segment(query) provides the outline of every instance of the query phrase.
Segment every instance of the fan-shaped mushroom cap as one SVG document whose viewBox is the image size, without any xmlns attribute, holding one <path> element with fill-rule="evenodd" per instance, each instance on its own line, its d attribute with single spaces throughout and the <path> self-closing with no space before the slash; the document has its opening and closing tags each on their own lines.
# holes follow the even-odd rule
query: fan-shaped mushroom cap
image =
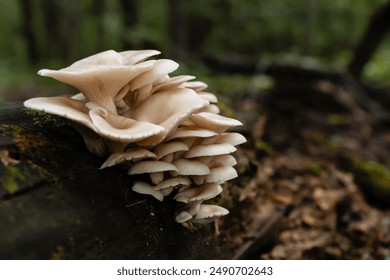
<svg viewBox="0 0 390 280">
<path fill-rule="evenodd" d="M 190 181 L 187 177 L 173 177 L 162 182 L 155 186 L 154 187 L 155 190 L 161 190 L 166 188 L 173 187 L 181 185 L 190 185 L 191 182 Z"/>
<path fill-rule="evenodd" d="M 89 111 L 89 116 L 94 126 L 94 131 L 99 134 L 109 139 L 114 141 L 125 142 L 129 143 L 136 142 L 163 132 L 164 128 L 160 126 L 147 122 L 138 121 L 120 116 L 109 112 L 102 108 L 94 108 Z"/>
<path fill-rule="evenodd" d="M 88 115 L 88 109 L 85 105 L 85 103 L 78 100 L 74 100 L 67 97 L 60 97 L 39 97 L 30 99 L 24 102 L 24 106 L 28 108 L 37 110 L 56 115 L 60 116 L 81 124 L 95 131 L 96 130 L 90 119 Z"/>
<path fill-rule="evenodd" d="M 200 81 L 193 81 L 191 82 L 187 82 L 183 83 L 183 87 L 189 88 L 197 92 L 200 92 L 208 87 L 209 86 L 205 83 Z"/>
<path fill-rule="evenodd" d="M 164 127 L 164 131 L 153 137 L 148 138 L 143 141 L 138 142 L 138 145 L 143 146 L 152 146 L 157 144 L 164 140 L 172 131 L 178 127 L 181 122 L 182 122 L 195 112 L 208 104 L 208 101 L 202 99 L 192 90 L 181 88 L 177 88 L 169 91 L 160 92 L 151 96 L 137 107 L 132 114 L 133 118 L 139 121 L 144 121 Z M 169 103 L 165 101 L 169 99 Z"/>
<path fill-rule="evenodd" d="M 116 165 L 121 163 L 125 161 L 140 160 L 138 159 L 150 158 L 154 159 L 158 157 L 153 153 L 145 149 L 139 148 L 133 148 L 135 149 L 130 149 L 125 152 L 111 154 L 102 165 L 99 169 L 102 169 Z"/>
<path fill-rule="evenodd" d="M 215 136 L 202 139 L 201 144 L 207 145 L 212 144 L 224 143 L 228 143 L 234 146 L 236 146 L 245 143 L 246 141 L 245 137 L 239 133 L 229 132 L 225 133 L 219 134 Z"/>
<path fill-rule="evenodd" d="M 185 222 L 190 220 L 192 217 L 192 216 L 189 212 L 185 211 L 180 212 L 177 216 L 176 214 L 175 221 L 178 223 L 185 223 Z"/>
<path fill-rule="evenodd" d="M 155 50 L 129 50 L 131 51 L 127 51 L 119 52 L 119 53 L 122 58 L 122 63 L 125 65 L 133 65 L 143 61 L 152 56 L 154 56 L 159 54 L 162 52 Z"/>
<path fill-rule="evenodd" d="M 189 151 L 184 154 L 185 159 L 186 158 L 191 158 L 208 156 L 212 156 L 228 154 L 232 153 L 237 150 L 234 146 L 228 143 L 219 143 L 221 144 L 200 145 L 198 145 L 191 147 Z"/>
<path fill-rule="evenodd" d="M 176 166 L 170 163 L 165 162 L 161 161 L 139 161 L 141 162 L 134 163 L 130 168 L 127 173 L 130 175 L 140 174 L 151 173 L 169 171 L 174 171 L 178 172 L 178 170 Z"/>
<path fill-rule="evenodd" d="M 195 124 L 201 127 L 218 132 L 218 133 L 222 133 L 227 129 L 230 127 L 235 126 L 239 126 L 243 124 L 238 120 L 222 116 L 217 114 L 206 112 L 200 112 L 202 113 L 193 114 L 190 118 Z"/>
<path fill-rule="evenodd" d="M 143 194 L 151 195 L 157 199 L 157 200 L 162 201 L 164 196 L 162 192 L 158 190 L 155 190 L 152 186 L 145 182 L 140 181 L 136 181 L 138 182 L 135 182 L 132 188 L 133 191 L 138 193 Z"/>
<path fill-rule="evenodd" d="M 37 74 L 50 77 L 73 86 L 80 90 L 89 100 L 98 104 L 110 112 L 116 113 L 116 109 L 114 101 L 116 94 L 129 82 L 142 73 L 152 68 L 154 62 L 150 61 L 128 66 L 123 65 L 122 56 L 114 51 L 106 51 L 86 58 L 74 63 L 68 67 L 58 70 L 41 69 Z"/>
<path fill-rule="evenodd" d="M 223 216 L 228 214 L 230 212 L 228 210 L 222 207 L 215 205 L 213 205 L 201 204 L 199 210 L 195 216 L 191 221 L 191 222 L 200 223 L 207 223 L 212 221 L 219 217 Z"/>
<path fill-rule="evenodd" d="M 175 88 L 179 86 L 185 82 L 191 80 L 195 78 L 194 76 L 186 75 L 179 75 L 181 76 L 172 77 L 160 83 L 157 83 L 153 85 L 152 93 L 154 93 L 158 91 L 162 91 L 167 90 L 173 88 Z"/>
<path fill-rule="evenodd" d="M 177 167 L 178 171 L 177 170 L 178 175 L 205 175 L 210 174 L 210 171 L 207 165 L 197 160 L 191 159 L 193 160 L 183 159 L 182 158 L 174 161 L 173 164 Z"/>
<path fill-rule="evenodd" d="M 207 106 L 202 109 L 201 112 L 206 112 L 210 113 L 219 114 L 220 112 L 220 111 L 219 107 L 213 104 L 211 104 Z"/>
<path fill-rule="evenodd" d="M 176 70 L 179 66 L 180 65 L 172 60 L 166 59 L 160 59 L 156 61 L 155 62 L 153 66 L 150 70 L 145 72 L 141 74 L 135 78 L 130 82 L 130 88 L 131 90 L 135 90 L 140 88 L 149 84 L 152 84 L 160 79 L 166 75 Z"/>
<path fill-rule="evenodd" d="M 179 151 L 187 151 L 189 150 L 188 146 L 184 143 L 179 141 L 176 141 L 172 142 L 168 142 L 159 144 L 153 151 L 157 155 L 157 159 L 160 159 L 165 156 Z"/>
<path fill-rule="evenodd" d="M 209 166 L 209 168 L 212 168 L 223 165 L 233 166 L 237 164 L 237 162 L 235 158 L 233 156 L 229 155 L 225 154 L 227 155 L 222 155 L 211 157 L 204 157 L 196 158 Z"/>
<path fill-rule="evenodd" d="M 180 138 L 187 138 L 191 137 L 204 138 L 210 137 L 218 135 L 217 133 L 211 130 L 204 129 L 191 127 L 179 127 L 178 129 L 171 134 L 168 138 L 168 140 Z"/>
<path fill-rule="evenodd" d="M 237 177 L 238 175 L 235 169 L 232 167 L 228 165 L 222 165 L 210 169 L 210 174 L 206 176 L 205 181 L 208 183 L 222 183 Z"/>
<path fill-rule="evenodd" d="M 218 101 L 217 97 L 213 94 L 208 92 L 198 92 L 198 95 L 202 98 L 210 102 L 211 103 L 217 103 Z"/>
<path fill-rule="evenodd" d="M 213 198 L 220 194 L 222 191 L 222 187 L 218 184 L 204 184 L 204 185 L 193 187 L 195 188 L 188 188 L 178 192 L 174 198 L 177 201 L 185 203 L 192 202 L 190 201 L 207 200 Z"/>
</svg>

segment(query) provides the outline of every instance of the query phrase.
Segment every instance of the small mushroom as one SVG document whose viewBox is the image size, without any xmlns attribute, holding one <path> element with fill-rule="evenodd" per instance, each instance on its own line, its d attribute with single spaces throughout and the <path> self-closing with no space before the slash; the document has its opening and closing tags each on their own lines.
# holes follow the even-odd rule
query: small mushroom
<svg viewBox="0 0 390 280">
<path fill-rule="evenodd" d="M 153 150 L 156 155 L 158 160 L 168 155 L 172 155 L 172 159 L 171 157 L 170 160 L 164 160 L 170 162 L 171 162 L 173 158 L 173 153 L 180 151 L 187 151 L 189 150 L 188 146 L 184 143 L 180 141 L 175 141 L 171 142 L 167 142 L 160 144 Z"/>
<path fill-rule="evenodd" d="M 191 82 L 185 82 L 183 85 L 183 87 L 189 88 L 197 92 L 200 92 L 208 87 L 209 86 L 205 83 L 200 81 L 193 81 Z"/>
<path fill-rule="evenodd" d="M 206 176 L 205 181 L 205 182 L 210 183 L 216 183 L 220 184 L 224 182 L 228 181 L 237 177 L 238 175 L 235 169 L 232 167 L 228 165 L 222 165 L 210 169 L 210 174 Z"/>
<path fill-rule="evenodd" d="M 222 187 L 218 184 L 204 184 L 204 185 L 193 187 L 195 188 L 188 188 L 182 191 L 179 191 L 174 198 L 177 201 L 185 203 L 201 200 L 207 200 L 215 197 L 221 193 L 222 191 Z"/>
<path fill-rule="evenodd" d="M 185 159 L 186 158 L 192 158 L 210 156 L 214 156 L 228 154 L 235 152 L 237 149 L 232 145 L 228 143 L 219 143 L 221 144 L 200 145 L 198 145 L 191 147 L 189 151 L 184 154 Z"/>
<path fill-rule="evenodd" d="M 160 161 L 142 161 L 135 163 L 129 168 L 128 173 L 129 175 L 142 174 L 149 173 L 151 178 L 152 182 L 156 185 L 162 182 L 164 178 L 163 176 L 163 172 L 170 171 L 178 172 L 178 170 L 175 165 L 166 162 Z"/>
<path fill-rule="evenodd" d="M 138 193 L 143 194 L 151 195 L 157 199 L 157 200 L 162 201 L 164 196 L 162 192 L 158 190 L 155 190 L 152 186 L 145 182 L 141 181 L 136 181 L 138 182 L 135 182 L 132 188 L 133 191 Z"/>
<path fill-rule="evenodd" d="M 158 91 L 163 91 L 174 88 L 178 87 L 185 82 L 191 80 L 195 78 L 194 76 L 186 75 L 180 75 L 182 76 L 178 76 L 170 78 L 160 83 L 155 83 L 153 86 L 152 93 L 154 93 Z"/>
<path fill-rule="evenodd" d="M 210 174 L 210 170 L 207 165 L 197 160 L 191 159 L 192 160 L 180 158 L 172 163 L 177 167 L 177 174 L 180 175 L 186 176 L 191 175 L 205 175 Z"/>
<path fill-rule="evenodd" d="M 244 143 L 247 141 L 245 137 L 242 134 L 238 133 L 231 132 L 227 133 L 223 133 L 214 137 L 209 138 L 204 140 L 205 141 L 201 143 L 204 144 L 211 144 L 224 143 L 228 143 L 234 146 L 236 146 Z"/>
<path fill-rule="evenodd" d="M 202 98 L 210 102 L 211 103 L 217 103 L 218 101 L 217 97 L 214 94 L 206 92 L 198 92 L 198 95 Z"/>
<path fill-rule="evenodd" d="M 191 182 L 190 181 L 187 177 L 173 177 L 162 182 L 155 186 L 154 187 L 155 190 L 162 190 L 166 188 L 174 187 L 182 185 L 182 186 L 186 186 L 190 185 Z"/>
<path fill-rule="evenodd" d="M 185 211 L 181 211 L 177 216 L 176 214 L 175 221 L 178 223 L 184 223 L 188 221 L 193 217 L 189 212 Z"/>
<path fill-rule="evenodd" d="M 129 149 L 125 152 L 119 153 L 115 153 L 108 157 L 106 161 L 104 162 L 100 168 L 101 169 L 102 169 L 116 165 L 126 161 L 134 161 L 147 158 L 152 159 L 153 159 L 157 158 L 156 154 L 153 153 L 145 149 L 139 148 L 135 148 L 133 149 Z"/>
<path fill-rule="evenodd" d="M 224 131 L 230 127 L 243 125 L 242 124 L 242 123 L 238 120 L 222 116 L 217 114 L 206 112 L 200 112 L 202 113 L 193 114 L 190 118 L 195 124 L 203 128 L 205 128 L 219 133 L 223 133 Z"/>
<path fill-rule="evenodd" d="M 222 207 L 215 205 L 213 205 L 201 204 L 199 210 L 193 219 L 190 220 L 191 222 L 205 224 L 203 223 L 208 223 L 213 221 L 217 218 L 228 214 L 229 212 L 228 210 Z"/>
</svg>

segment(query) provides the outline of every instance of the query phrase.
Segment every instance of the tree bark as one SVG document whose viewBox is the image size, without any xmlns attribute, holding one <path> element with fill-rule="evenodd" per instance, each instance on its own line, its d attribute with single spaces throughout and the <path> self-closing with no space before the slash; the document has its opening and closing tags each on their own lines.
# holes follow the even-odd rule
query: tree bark
<svg viewBox="0 0 390 280">
<path fill-rule="evenodd" d="M 123 23 L 124 27 L 127 31 L 134 28 L 136 26 L 138 19 L 138 2 L 135 0 L 121 0 L 120 2 L 122 13 Z M 134 49 L 134 47 L 127 37 L 123 37 L 123 49 L 125 50 L 129 50 Z M 127 33 L 126 31 L 125 34 Z"/>
<path fill-rule="evenodd" d="M 26 40 L 27 47 L 28 57 L 31 63 L 34 64 L 38 61 L 39 56 L 34 32 L 33 17 L 33 11 L 31 5 L 31 1 L 27 0 L 20 0 L 19 3 L 21 9 L 22 17 L 21 15 L 22 21 L 21 26 L 22 30 L 22 34 L 23 33 Z"/>
<path fill-rule="evenodd" d="M 385 6 L 381 7 L 375 12 L 370 21 L 365 32 L 355 50 L 353 58 L 348 67 L 349 71 L 355 79 L 359 80 L 362 73 L 364 67 L 368 62 L 386 36 L 390 29 L 390 1 Z"/>
</svg>

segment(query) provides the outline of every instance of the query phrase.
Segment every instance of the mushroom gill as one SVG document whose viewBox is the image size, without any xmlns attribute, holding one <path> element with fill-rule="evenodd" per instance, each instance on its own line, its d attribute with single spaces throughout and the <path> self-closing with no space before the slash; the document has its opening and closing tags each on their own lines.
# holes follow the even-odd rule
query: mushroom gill
<svg viewBox="0 0 390 280">
<path fill-rule="evenodd" d="M 80 60 L 65 68 L 58 70 L 43 69 L 37 73 L 43 76 L 47 76 L 75 87 L 81 92 L 73 96 L 39 97 L 25 101 L 25 107 L 64 117 L 74 123 L 76 129 L 83 136 L 87 149 L 98 156 L 107 156 L 100 168 L 109 168 L 116 165 L 126 170 L 128 175 L 135 177 L 132 190 L 138 193 L 151 195 L 162 202 L 168 195 L 182 205 L 174 218 L 177 222 L 185 224 L 189 222 L 200 223 L 209 222 L 228 213 L 226 209 L 209 203 L 223 191 L 222 184 L 238 176 L 233 167 L 237 161 L 230 154 L 236 151 L 236 146 L 246 141 L 242 134 L 225 131 L 242 123 L 237 120 L 221 116 L 217 105 L 218 99 L 214 94 L 204 91 L 208 85 L 200 81 L 191 81 L 196 77 L 187 75 L 169 77 L 179 66 L 176 62 L 167 59 L 147 60 L 160 52 L 153 50 L 146 50 L 117 52 L 109 50 Z"/>
</svg>

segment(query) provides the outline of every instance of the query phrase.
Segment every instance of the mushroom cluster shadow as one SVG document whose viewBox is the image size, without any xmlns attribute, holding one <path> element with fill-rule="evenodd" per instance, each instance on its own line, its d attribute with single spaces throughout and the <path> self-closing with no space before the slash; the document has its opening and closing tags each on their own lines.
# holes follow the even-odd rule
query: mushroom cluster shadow
<svg viewBox="0 0 390 280">
<path fill-rule="evenodd" d="M 224 207 L 203 203 L 218 196 L 223 190 L 221 184 L 238 176 L 234 167 L 237 162 L 231 154 L 236 151 L 236 146 L 247 141 L 241 134 L 226 131 L 232 127 L 243 125 L 238 120 L 220 115 L 216 95 L 205 91 L 208 85 L 199 81 L 194 81 L 194 76 L 184 75 L 172 77 L 168 75 L 180 67 L 176 62 L 166 59 L 153 60 L 149 58 L 160 53 L 154 50 L 146 50 L 117 52 L 110 50 L 80 60 L 65 68 L 58 70 L 41 69 L 38 74 L 49 77 L 73 86 L 81 92 L 71 97 L 64 96 L 31 98 L 23 103 L 25 107 L 64 117 L 71 120 L 78 132 L 82 135 L 87 148 L 90 152 L 106 159 L 101 166 L 102 169 L 118 165 L 124 169 L 128 175 L 137 178 L 131 189 L 135 192 L 152 196 L 160 201 L 172 193 L 173 199 L 181 204 L 175 219 L 179 223 L 206 223 L 229 213 Z"/>
</svg>

